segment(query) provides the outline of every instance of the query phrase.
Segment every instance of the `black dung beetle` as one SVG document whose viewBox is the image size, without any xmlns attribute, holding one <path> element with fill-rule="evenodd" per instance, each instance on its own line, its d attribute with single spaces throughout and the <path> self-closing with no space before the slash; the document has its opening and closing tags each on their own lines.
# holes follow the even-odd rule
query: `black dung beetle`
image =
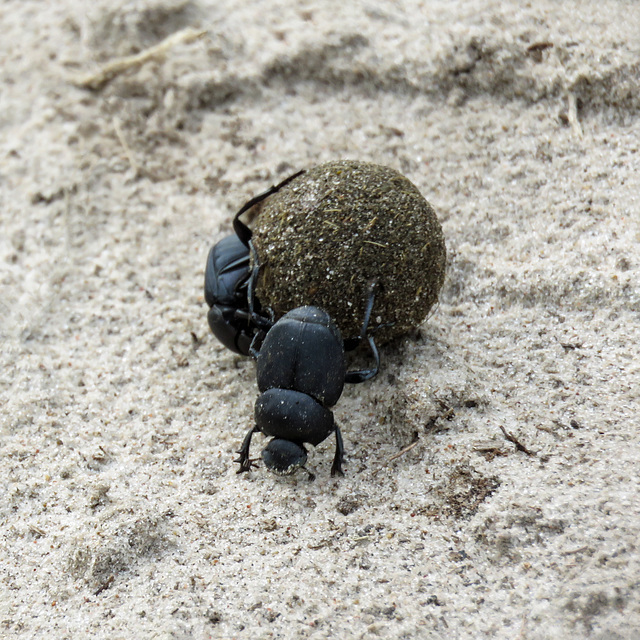
<svg viewBox="0 0 640 640">
<path fill-rule="evenodd" d="M 239 451 L 240 472 L 249 471 L 254 462 L 248 456 L 253 433 L 260 432 L 273 438 L 262 452 L 262 459 L 269 470 L 279 475 L 289 475 L 303 467 L 307 459 L 306 443 L 317 446 L 335 431 L 336 448 L 330 475 L 343 475 L 342 466 L 344 451 L 342 436 L 331 410 L 342 394 L 344 383 L 361 383 L 374 377 L 378 373 L 379 361 L 378 352 L 370 335 L 368 339 L 375 361 L 374 368 L 347 372 L 344 343 L 339 330 L 329 315 L 319 307 L 305 306 L 294 309 L 283 316 L 267 333 L 259 352 L 254 352 L 257 362 L 257 382 L 261 394 L 255 404 L 255 425 L 247 434 Z M 373 305 L 375 287 L 372 283 L 360 337 L 365 338 Z"/>
<path fill-rule="evenodd" d="M 224 238 L 211 248 L 208 255 L 205 276 L 205 299 L 210 308 L 208 312 L 208 323 L 214 336 L 227 348 L 242 355 L 248 355 L 250 346 L 255 334 L 255 327 L 251 324 L 248 312 L 248 298 L 247 289 L 249 277 L 249 250 L 235 234 Z"/>
<path fill-rule="evenodd" d="M 250 256 L 252 251 L 251 230 L 239 220 L 241 215 L 284 186 L 303 172 L 300 171 L 248 201 L 235 216 L 233 225 L 235 234 L 225 237 L 210 249 L 206 263 L 204 292 L 206 301 L 209 307 L 208 322 L 212 332 L 225 347 L 241 355 L 249 355 L 251 343 L 258 332 L 267 330 L 274 322 L 260 313 L 260 307 L 253 294 L 255 277 L 250 273 Z"/>
</svg>

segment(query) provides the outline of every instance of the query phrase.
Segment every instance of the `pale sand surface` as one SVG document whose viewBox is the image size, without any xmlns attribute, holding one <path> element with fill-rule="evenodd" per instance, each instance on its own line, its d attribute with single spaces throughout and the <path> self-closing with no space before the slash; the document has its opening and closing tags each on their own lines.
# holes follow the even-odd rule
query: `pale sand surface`
<svg viewBox="0 0 640 640">
<path fill-rule="evenodd" d="M 105 2 L 13 0 L 0 4 L 0 299 L 2 354 L 0 381 L 0 638 L 563 638 L 635 639 L 640 637 L 640 411 L 640 89 L 640 2 L 535 2 L 228 0 Z M 332 439 L 310 453 L 317 480 L 279 479 L 259 470 L 237 477 L 233 454 L 250 424 L 257 391 L 253 364 L 222 349 L 208 332 L 201 284 L 207 248 L 230 230 L 230 217 L 245 200 L 297 169 L 343 157 L 389 164 L 409 177 L 435 207 L 443 224 L 451 263 L 440 306 L 419 332 L 384 348 L 382 373 L 371 383 L 348 388 L 335 409 L 347 446 L 347 477 L 331 480 Z M 187 27 L 208 31 L 93 92 L 72 83 L 111 59 L 138 52 Z M 501 426 L 531 452 L 529 456 L 504 437 Z"/>
</svg>

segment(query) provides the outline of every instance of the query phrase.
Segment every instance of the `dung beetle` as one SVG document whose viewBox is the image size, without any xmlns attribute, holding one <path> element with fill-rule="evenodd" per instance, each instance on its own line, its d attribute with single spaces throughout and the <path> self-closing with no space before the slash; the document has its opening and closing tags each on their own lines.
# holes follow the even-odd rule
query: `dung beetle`
<svg viewBox="0 0 640 640">
<path fill-rule="evenodd" d="M 360 336 L 343 341 L 340 331 L 328 313 L 315 306 L 296 307 L 276 322 L 271 309 L 263 309 L 254 295 L 260 264 L 252 242 L 252 230 L 239 219 L 245 213 L 304 172 L 299 171 L 250 200 L 238 211 L 233 221 L 234 235 L 223 238 L 209 252 L 205 274 L 205 298 L 209 307 L 208 320 L 211 330 L 224 346 L 241 355 L 251 355 L 257 362 L 257 382 L 261 393 L 255 404 L 255 426 L 249 430 L 238 453 L 239 473 L 249 471 L 256 463 L 248 457 L 253 434 L 259 432 L 272 437 L 262 453 L 262 459 L 269 470 L 279 475 L 289 475 L 304 467 L 307 459 L 305 444 L 319 445 L 333 432 L 336 437 L 336 449 L 330 475 L 343 475 L 342 466 L 344 451 L 342 436 L 331 410 L 341 396 L 345 383 L 362 383 L 374 377 L 379 369 L 379 355 L 372 335 L 367 334 L 377 286 L 373 280 L 370 284 Z M 347 372 L 345 351 L 353 350 L 366 338 L 375 362 L 371 368 Z"/>
<path fill-rule="evenodd" d="M 247 291 L 249 276 L 249 251 L 235 234 L 225 237 L 212 247 L 208 255 L 205 276 L 205 299 L 210 308 L 208 312 L 208 323 L 214 336 L 226 347 L 236 353 L 247 355 L 254 336 L 255 327 L 251 322 L 248 314 Z"/>
<path fill-rule="evenodd" d="M 262 452 L 262 459 L 269 470 L 279 475 L 289 475 L 303 467 L 307 459 L 306 443 L 317 446 L 335 431 L 336 448 L 330 475 L 343 475 L 342 466 L 344 451 L 342 436 L 331 410 L 342 394 L 344 383 L 361 383 L 374 377 L 378 372 L 379 356 L 372 337 L 367 336 L 375 362 L 373 368 L 347 372 L 344 342 L 337 326 L 325 310 L 312 306 L 302 306 L 294 309 L 286 314 L 267 332 L 259 352 L 254 352 L 257 362 L 257 382 L 261 393 L 255 404 L 255 426 L 249 430 L 238 453 L 239 473 L 249 470 L 254 463 L 248 456 L 253 433 L 260 432 L 273 438 Z M 375 284 L 371 284 L 360 338 L 365 339 L 374 300 Z"/>
<path fill-rule="evenodd" d="M 258 332 L 267 330 L 274 322 L 260 313 L 260 306 L 254 295 L 254 282 L 259 267 L 254 268 L 254 275 L 250 271 L 250 257 L 253 250 L 251 240 L 251 231 L 239 218 L 243 214 L 280 189 L 304 171 L 300 171 L 248 201 L 235 216 L 233 223 L 235 234 L 224 237 L 210 249 L 206 263 L 204 292 L 206 301 L 209 307 L 208 316 L 208 323 L 212 332 L 225 347 L 241 355 L 249 355 L 251 343 Z"/>
</svg>

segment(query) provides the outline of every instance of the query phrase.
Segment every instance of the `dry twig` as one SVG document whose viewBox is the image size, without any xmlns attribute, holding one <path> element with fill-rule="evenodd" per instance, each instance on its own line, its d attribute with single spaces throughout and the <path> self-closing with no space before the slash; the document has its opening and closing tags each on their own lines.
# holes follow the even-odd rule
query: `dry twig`
<svg viewBox="0 0 640 640">
<path fill-rule="evenodd" d="M 203 30 L 198 30 L 187 28 L 170 35 L 159 43 L 134 55 L 115 59 L 105 64 L 98 72 L 74 78 L 73 83 L 77 86 L 96 91 L 100 89 L 117 76 L 131 69 L 139 68 L 150 60 L 162 58 L 170 49 L 179 44 L 192 42 L 204 36 L 207 32 Z"/>
<path fill-rule="evenodd" d="M 511 442 L 515 445 L 517 450 L 521 451 L 530 456 L 536 455 L 535 453 L 528 449 L 512 434 L 506 431 L 506 430 L 501 424 L 499 427 L 507 440 Z"/>
<path fill-rule="evenodd" d="M 390 462 L 404 455 L 418 445 L 419 441 L 420 440 L 417 440 L 412 443 L 404 448 L 400 451 L 389 458 L 388 458 L 387 462 Z"/>
</svg>

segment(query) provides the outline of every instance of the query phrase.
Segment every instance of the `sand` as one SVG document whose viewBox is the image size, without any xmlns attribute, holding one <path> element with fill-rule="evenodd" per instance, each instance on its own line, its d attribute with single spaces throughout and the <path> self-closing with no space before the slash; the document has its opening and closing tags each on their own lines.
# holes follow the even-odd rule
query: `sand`
<svg viewBox="0 0 640 640">
<path fill-rule="evenodd" d="M 0 636 L 4 638 L 361 638 L 634 639 L 640 637 L 640 411 L 640 209 L 640 4 L 621 1 L 466 2 L 149 0 L 133 2 L 27 1 L 0 5 L 0 334 L 2 362 L 0 377 Z M 334 442 L 329 439 L 309 454 L 317 479 L 275 477 L 260 469 L 237 477 L 234 453 L 250 425 L 257 392 L 254 363 L 222 349 L 208 332 L 202 285 L 207 249 L 230 230 L 230 219 L 244 201 L 298 169 L 346 157 L 392 166 L 413 181 L 440 215 L 450 260 L 440 305 L 420 330 L 382 348 L 382 369 L 375 381 L 348 387 L 335 408 L 347 448 L 346 477 L 329 478 Z M 127 64 L 103 69 L 109 62 L 142 53 Z"/>
</svg>

